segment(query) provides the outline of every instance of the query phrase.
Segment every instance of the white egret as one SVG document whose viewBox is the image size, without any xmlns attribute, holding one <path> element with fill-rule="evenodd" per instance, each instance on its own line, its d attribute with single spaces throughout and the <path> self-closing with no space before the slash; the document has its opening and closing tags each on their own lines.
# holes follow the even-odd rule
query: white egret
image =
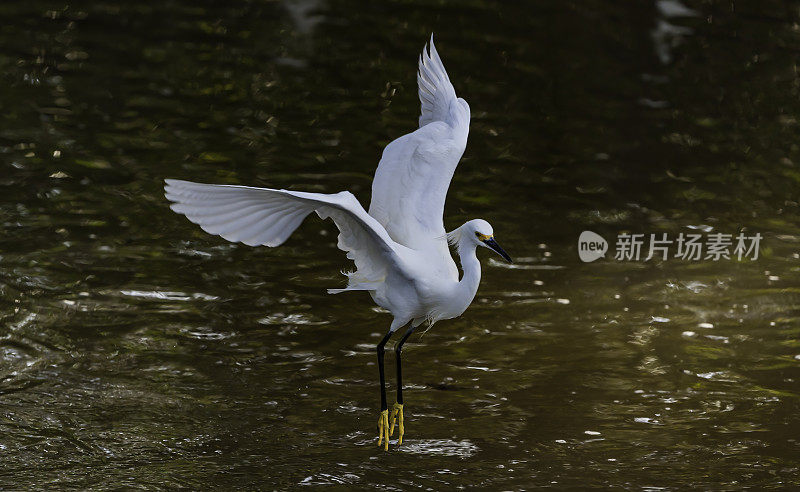
<svg viewBox="0 0 800 492">
<path fill-rule="evenodd" d="M 378 422 L 379 442 L 388 450 L 389 438 L 398 422 L 399 445 L 404 435 L 401 360 L 401 347 L 417 326 L 460 316 L 475 298 L 481 275 L 481 267 L 476 255 L 477 246 L 488 247 L 510 262 L 510 256 L 494 241 L 492 225 L 482 219 L 471 220 L 449 233 L 444 230 L 443 212 L 446 195 L 454 171 L 466 147 L 470 118 L 469 105 L 457 96 L 431 39 L 420 57 L 417 78 L 421 112 L 418 129 L 391 142 L 385 149 L 374 177 L 369 212 L 365 211 L 354 195 L 346 191 L 329 194 L 228 185 L 204 184 L 166 179 L 165 194 L 175 212 L 183 214 L 206 231 L 233 242 L 274 247 L 281 245 L 312 211 L 322 218 L 331 218 L 339 230 L 338 245 L 355 264 L 356 269 L 347 274 L 347 287 L 327 292 L 367 291 L 376 304 L 388 310 L 394 317 L 389 330 L 377 346 L 381 399 L 381 410 Z M 390 428 L 384 376 L 384 347 L 394 331 L 411 324 L 396 346 L 397 376 L 397 400 L 393 408 Z M 456 247 L 463 272 L 461 276 L 448 248 L 448 242 Z"/>
</svg>

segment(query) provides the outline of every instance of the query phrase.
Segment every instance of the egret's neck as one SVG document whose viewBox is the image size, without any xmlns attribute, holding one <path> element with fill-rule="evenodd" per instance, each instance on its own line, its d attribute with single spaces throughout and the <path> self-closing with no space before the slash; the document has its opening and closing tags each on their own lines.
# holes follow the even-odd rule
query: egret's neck
<svg viewBox="0 0 800 492">
<path fill-rule="evenodd" d="M 458 286 L 459 296 L 466 304 L 464 308 L 472 302 L 479 286 L 481 275 L 481 266 L 476 254 L 477 245 L 471 241 L 465 244 L 461 242 L 458 246 L 458 252 L 463 274 Z"/>
</svg>

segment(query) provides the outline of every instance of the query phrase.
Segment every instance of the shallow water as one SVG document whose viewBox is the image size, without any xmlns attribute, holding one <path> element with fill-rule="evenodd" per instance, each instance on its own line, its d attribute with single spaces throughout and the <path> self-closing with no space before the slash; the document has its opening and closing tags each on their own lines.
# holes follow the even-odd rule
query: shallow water
<svg viewBox="0 0 800 492">
<path fill-rule="evenodd" d="M 800 14 L 796 5 L 761 1 L 758 6 L 715 2 L 636 4 L 538 2 L 517 6 L 477 2 L 360 5 L 312 0 L 289 2 L 55 2 L 34 0 L 1 4 L 0 153 L 3 159 L 0 252 L 0 483 L 3 488 L 289 487 L 326 484 L 395 489 L 485 486 L 496 489 L 593 486 L 659 489 L 786 486 L 798 483 L 800 343 L 800 228 L 798 220 L 800 86 L 796 71 Z M 431 30 L 458 93 L 469 101 L 473 116 L 470 141 L 449 195 L 445 221 L 449 229 L 472 217 L 486 217 L 516 264 L 506 265 L 482 251 L 484 276 L 476 301 L 464 315 L 411 338 L 404 351 L 406 442 L 386 453 L 377 448 L 375 424 L 379 402 L 374 347 L 391 322 L 364 294 L 328 296 L 324 289 L 344 284 L 345 256 L 336 250 L 333 224 L 311 219 L 279 250 L 226 244 L 168 210 L 161 188 L 164 177 L 332 192 L 347 188 L 367 204 L 372 173 L 385 143 L 412 129 L 416 120 L 415 59 Z M 591 264 L 578 260 L 577 239 L 582 230 L 593 230 L 613 242 L 618 233 L 758 232 L 764 236 L 757 261 L 615 261 L 612 255 Z M 389 399 L 394 399 L 394 354 L 388 351 Z"/>
</svg>

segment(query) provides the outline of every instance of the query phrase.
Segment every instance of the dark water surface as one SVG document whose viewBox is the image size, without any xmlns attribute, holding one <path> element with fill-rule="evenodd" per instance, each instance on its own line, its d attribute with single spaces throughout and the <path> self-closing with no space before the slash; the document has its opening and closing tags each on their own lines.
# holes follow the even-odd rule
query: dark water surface
<svg viewBox="0 0 800 492">
<path fill-rule="evenodd" d="M 797 219 L 800 182 L 800 6 L 795 2 L 529 2 L 412 2 L 260 1 L 66 2 L 32 0 L 0 3 L 0 193 L 0 485 L 4 488 L 288 487 L 327 484 L 395 489 L 472 487 L 609 486 L 656 489 L 788 486 L 800 482 L 800 226 Z M 230 245 L 169 211 L 161 189 L 163 177 L 330 192 L 348 189 L 368 204 L 371 178 L 384 144 L 414 128 L 417 116 L 415 60 L 431 30 L 458 93 L 469 101 L 473 116 L 470 142 L 449 194 L 445 223 L 450 229 L 475 216 L 492 221 L 498 239 L 518 262 L 508 266 L 480 251 L 485 275 L 475 303 L 460 319 L 440 323 L 405 346 L 406 443 L 385 453 L 377 447 L 375 425 L 379 405 L 374 347 L 391 322 L 363 293 L 329 296 L 324 289 L 343 285 L 347 260 L 335 247 L 335 227 L 312 218 L 279 250 Z M 586 228 L 613 241 L 618 233 L 761 233 L 759 260 L 654 261 L 578 261 L 577 237 Z M 394 399 L 394 353 L 387 353 L 390 399 Z"/>
</svg>

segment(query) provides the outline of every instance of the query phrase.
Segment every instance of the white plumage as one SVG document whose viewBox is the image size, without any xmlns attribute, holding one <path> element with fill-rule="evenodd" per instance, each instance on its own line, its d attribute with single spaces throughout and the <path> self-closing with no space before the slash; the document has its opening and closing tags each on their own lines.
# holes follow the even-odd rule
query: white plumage
<svg viewBox="0 0 800 492">
<path fill-rule="evenodd" d="M 350 277 L 349 290 L 370 290 L 368 284 L 373 286 L 389 276 L 390 270 L 398 270 L 402 268 L 400 257 L 405 247 L 394 242 L 382 226 L 366 212 L 355 197 L 349 191 L 332 194 L 311 193 L 229 185 L 210 185 L 170 179 L 166 179 L 165 196 L 174 203 L 170 206 L 173 211 L 183 214 L 207 232 L 221 236 L 230 242 L 240 242 L 252 246 L 261 245 L 275 247 L 283 243 L 311 212 L 315 212 L 323 219 L 330 217 L 340 230 L 338 245 L 356 265 L 357 269 Z"/>
<path fill-rule="evenodd" d="M 311 212 L 316 212 L 322 219 L 331 218 L 339 229 L 338 245 L 356 265 L 344 289 L 329 289 L 330 293 L 358 290 L 368 291 L 377 304 L 390 311 L 394 318 L 389 333 L 379 346 L 379 359 L 383 383 L 382 345 L 395 330 L 409 323 L 412 329 L 427 320 L 429 324 L 461 315 L 474 298 L 480 279 L 480 265 L 475 254 L 477 246 L 487 246 L 511 261 L 494 240 L 491 226 L 484 220 L 471 220 L 447 235 L 443 223 L 444 203 L 452 176 L 465 149 L 469 130 L 470 112 L 467 102 L 457 96 L 431 38 L 429 52 L 425 49 L 420 58 L 417 78 L 421 110 L 418 129 L 391 142 L 384 151 L 373 180 L 369 214 L 349 191 L 325 194 L 240 186 L 204 184 L 166 179 L 165 195 L 172 203 L 171 208 L 209 232 L 233 242 L 274 247 L 283 243 Z M 457 248 L 463 272 L 461 279 L 448 247 L 448 238 Z M 385 409 L 385 390 L 381 403 Z"/>
</svg>

